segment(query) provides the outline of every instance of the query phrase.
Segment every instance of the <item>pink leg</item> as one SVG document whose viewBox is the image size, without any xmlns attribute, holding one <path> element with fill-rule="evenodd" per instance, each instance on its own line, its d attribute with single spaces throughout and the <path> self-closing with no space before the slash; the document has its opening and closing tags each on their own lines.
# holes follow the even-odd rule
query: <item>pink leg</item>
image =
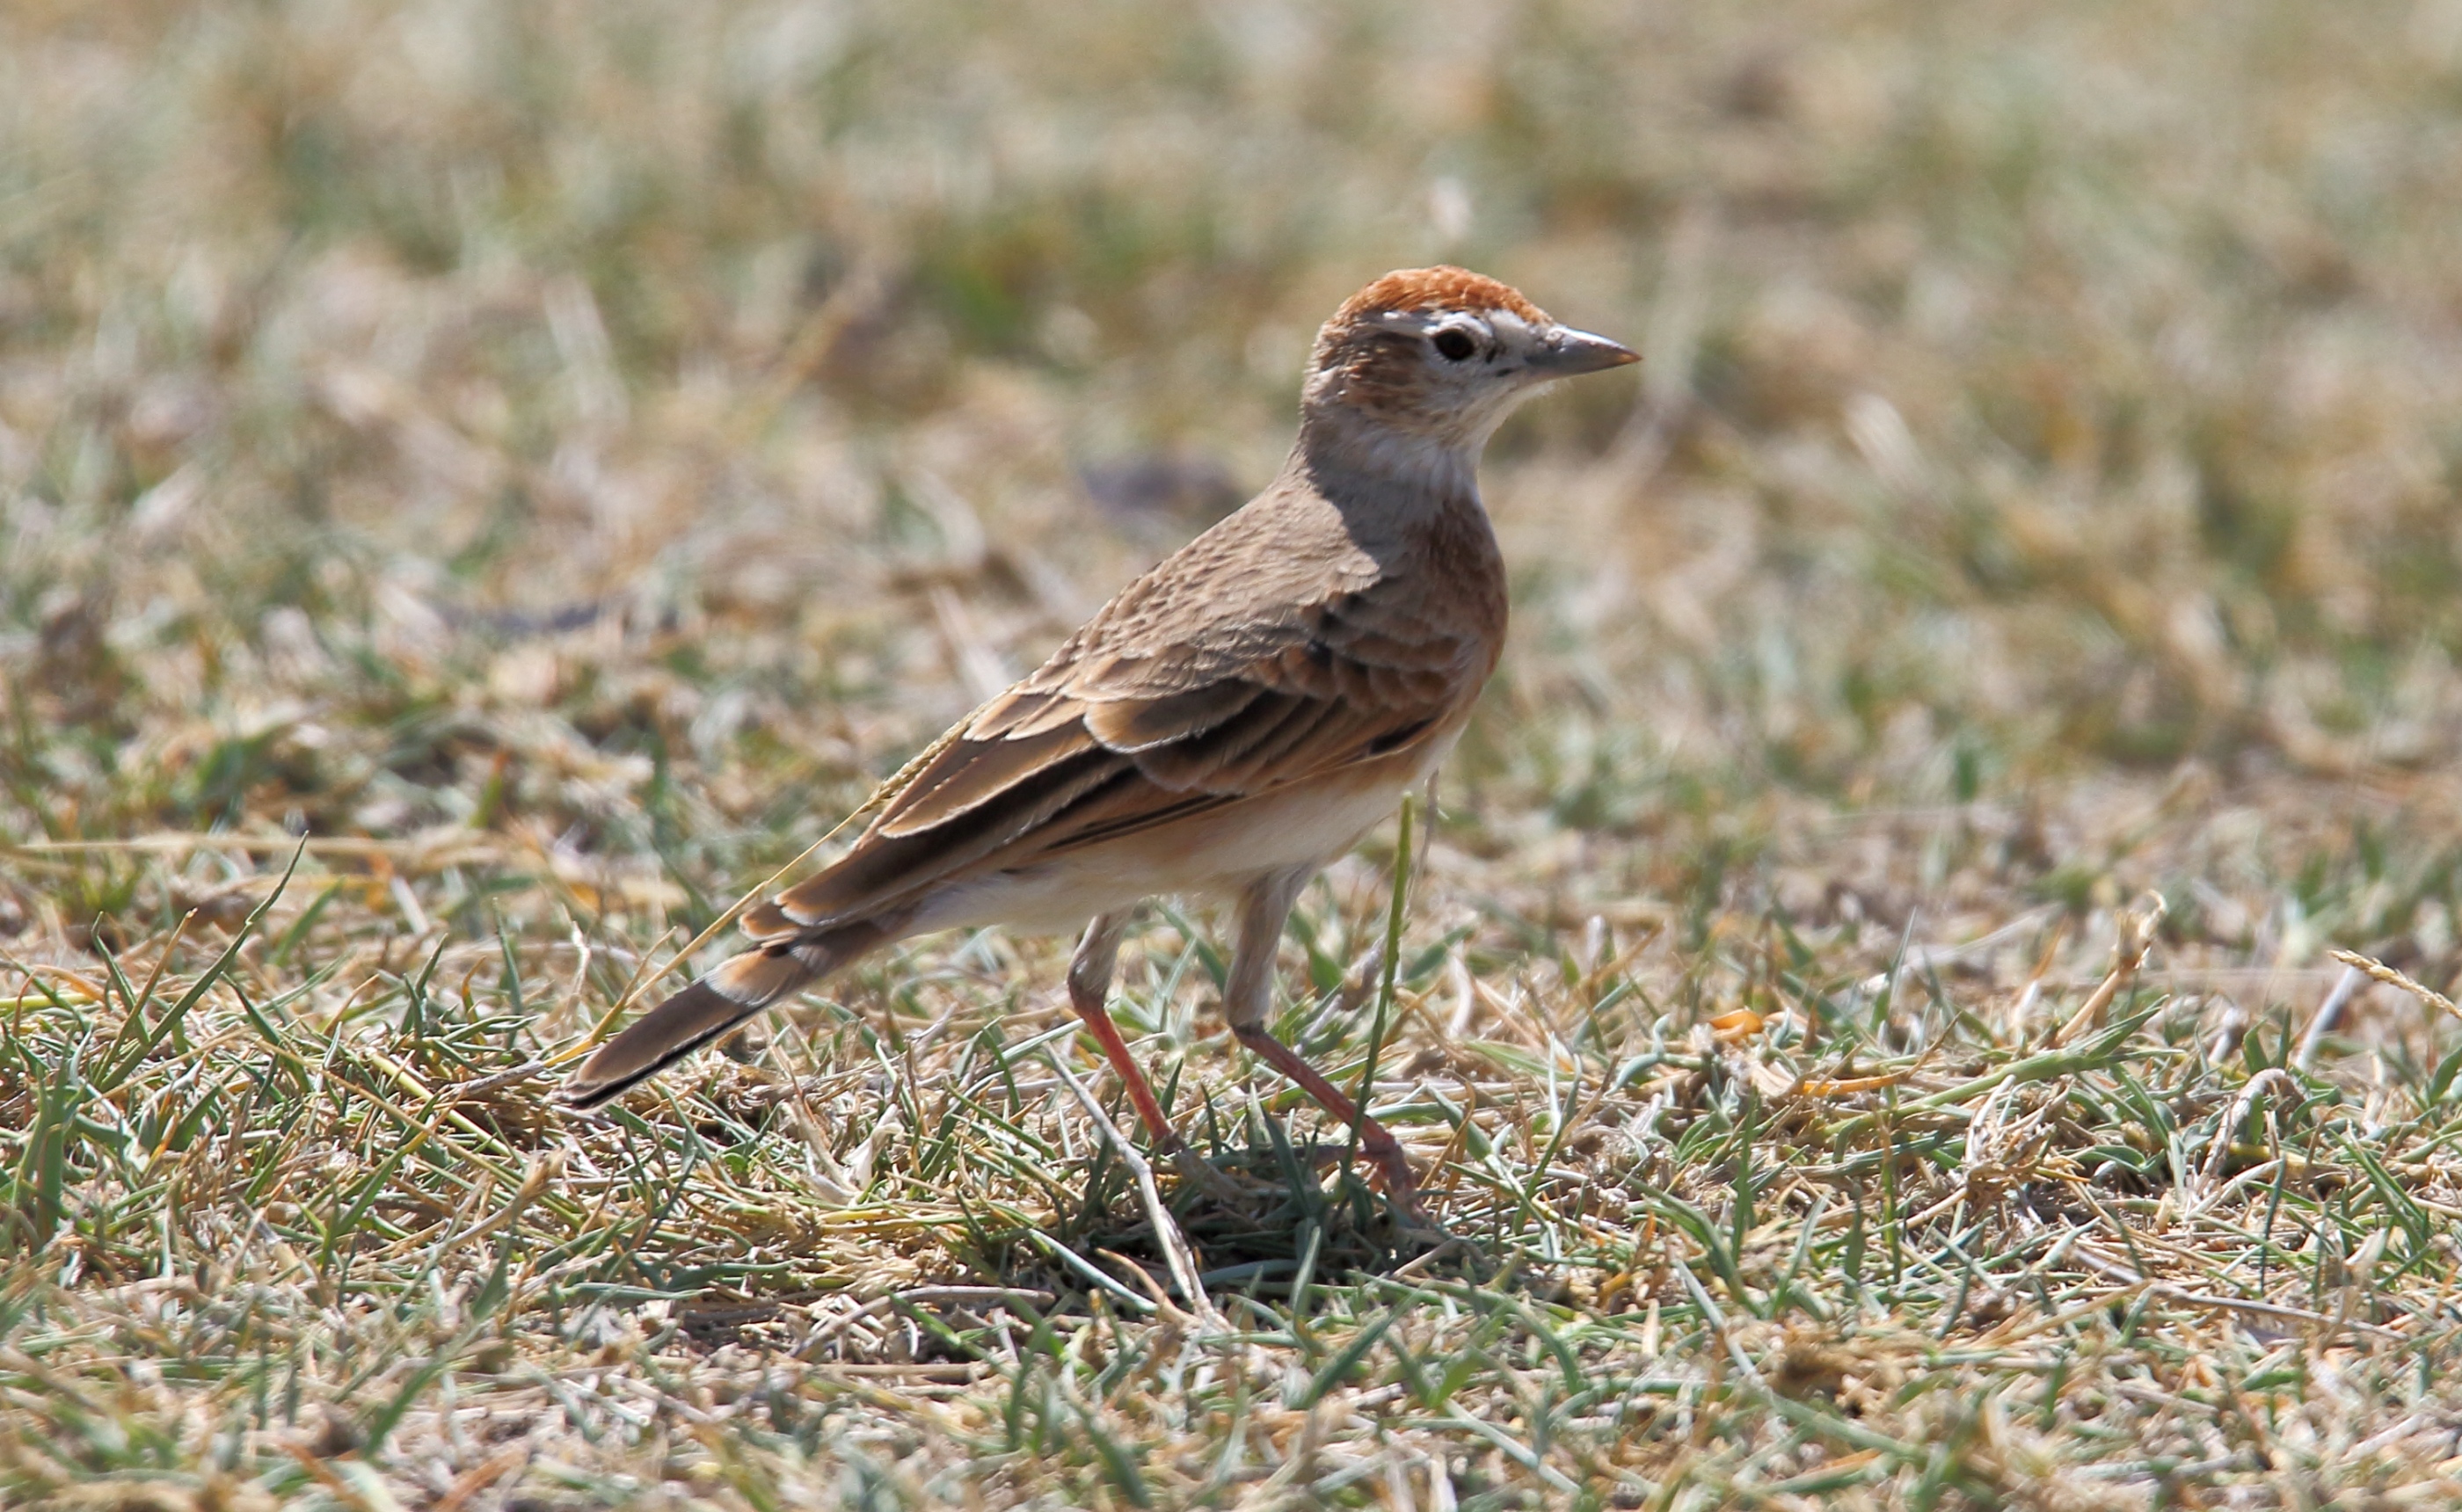
<svg viewBox="0 0 2462 1512">
<path fill-rule="evenodd" d="M 1126 912 L 1099 917 L 1091 922 L 1070 965 L 1068 982 L 1071 1004 L 1096 1039 L 1121 1081 L 1157 1150 L 1175 1152 L 1181 1146 L 1148 1081 L 1108 1012 L 1106 1003 L 1121 939 L 1129 917 Z"/>
<path fill-rule="evenodd" d="M 1264 1027 L 1273 994 L 1273 967 L 1279 941 L 1290 909 L 1313 871 L 1302 870 L 1266 875 L 1253 884 L 1242 897 L 1240 932 L 1225 991 L 1226 1018 L 1242 1044 L 1286 1076 L 1348 1128 L 1358 1128 L 1361 1150 L 1377 1167 L 1389 1194 L 1405 1212 L 1415 1211 L 1415 1181 L 1404 1152 L 1390 1133 Z"/>
<path fill-rule="evenodd" d="M 1235 1032 L 1242 1043 L 1299 1086 L 1347 1128 L 1358 1127 L 1361 1152 L 1376 1164 L 1389 1195 L 1406 1210 L 1415 1206 L 1415 1179 L 1406 1155 L 1390 1132 L 1295 1053 L 1260 1026 L 1235 1026 Z"/>
</svg>

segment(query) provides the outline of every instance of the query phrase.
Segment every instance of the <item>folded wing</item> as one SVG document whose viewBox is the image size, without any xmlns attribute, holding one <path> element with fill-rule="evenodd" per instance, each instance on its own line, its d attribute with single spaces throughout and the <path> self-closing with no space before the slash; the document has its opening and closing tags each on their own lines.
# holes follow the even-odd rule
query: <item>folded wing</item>
<svg viewBox="0 0 2462 1512">
<path fill-rule="evenodd" d="M 1070 850 L 1139 832 L 1403 750 L 1429 735 L 1475 691 L 1494 663 L 1493 640 L 1457 613 L 1439 616 L 1391 580 L 1292 604 L 1285 614 L 1242 616 L 1236 645 L 1204 646 L 1202 636 L 1177 635 L 1172 658 L 1137 654 L 1136 639 L 1097 619 L 1033 675 L 975 712 L 955 733 L 898 776 L 873 824 L 852 851 L 830 869 L 746 914 L 745 927 L 757 937 L 776 937 L 891 911 L 959 872 L 1018 868 Z"/>
</svg>

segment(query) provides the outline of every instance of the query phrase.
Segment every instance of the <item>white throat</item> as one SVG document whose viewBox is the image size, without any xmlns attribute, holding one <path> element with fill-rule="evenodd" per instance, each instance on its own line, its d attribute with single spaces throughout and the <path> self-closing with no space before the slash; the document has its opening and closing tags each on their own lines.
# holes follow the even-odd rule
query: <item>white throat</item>
<svg viewBox="0 0 2462 1512">
<path fill-rule="evenodd" d="M 1294 455 L 1322 484 L 1346 483 L 1370 490 L 1477 499 L 1477 464 L 1492 425 L 1467 441 L 1447 442 L 1421 432 L 1386 425 L 1343 405 L 1327 405 L 1306 413 Z"/>
</svg>

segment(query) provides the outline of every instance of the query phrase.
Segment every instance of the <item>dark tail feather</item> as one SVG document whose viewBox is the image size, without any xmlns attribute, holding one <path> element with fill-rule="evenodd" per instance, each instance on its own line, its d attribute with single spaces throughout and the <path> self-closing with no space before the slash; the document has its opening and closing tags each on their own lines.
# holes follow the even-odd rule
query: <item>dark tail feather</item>
<svg viewBox="0 0 2462 1512">
<path fill-rule="evenodd" d="M 650 1010 L 597 1049 L 559 1091 L 560 1100 L 580 1111 L 597 1107 L 716 1040 L 749 1018 L 834 971 L 883 941 L 887 933 L 870 922 L 837 926 L 823 933 L 776 941 L 732 959 Z"/>
</svg>

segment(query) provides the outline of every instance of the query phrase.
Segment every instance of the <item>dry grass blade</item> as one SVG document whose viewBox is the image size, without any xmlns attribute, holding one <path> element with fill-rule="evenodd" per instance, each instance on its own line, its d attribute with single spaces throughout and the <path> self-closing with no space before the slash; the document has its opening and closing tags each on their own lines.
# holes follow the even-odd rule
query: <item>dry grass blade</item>
<svg viewBox="0 0 2462 1512">
<path fill-rule="evenodd" d="M 2451 999 L 2396 969 L 2371 958 L 2338 948 L 2328 952 L 2334 959 L 2378 982 L 2397 988 L 2456 1019 L 2462 1019 L 2462 1008 Z"/>
<path fill-rule="evenodd" d="M 2047 1046 L 2057 1048 L 2099 1028 L 2109 1005 L 2137 975 L 2169 906 L 2161 894 L 2148 892 L 2131 911 L 2122 915 L 2110 970 L 2071 1018 L 2051 1035 Z"/>
<path fill-rule="evenodd" d="M 1281 7 L 695 4 L 190 7 L 84 0 L 0 20 L 0 1505 L 34 1512 L 564 1512 L 584 1507 L 1837 1506 L 1845 1509 L 2450 1502 L 2462 1246 L 2462 581 L 2456 27 L 2452 6 L 1664 6 Z M 1219 1034 L 1221 922 L 1203 904 L 1158 904 L 1125 940 L 1113 1009 L 1194 1148 L 1176 1192 L 1091 1105 L 1049 941 L 961 932 L 873 959 L 595 1119 L 559 1116 L 551 1073 L 699 956 L 878 793 L 1004 669 L 1034 665 L 1110 594 L 1273 475 L 1314 321 L 1386 267 L 1470 262 L 1648 356 L 1511 421 L 1480 478 L 1511 577 L 1513 640 L 1400 858 L 1386 830 L 1307 892 L 1284 941 L 1273 1028 L 1417 1154 L 1435 1250 L 1320 1158 L 1349 1136 Z"/>
<path fill-rule="evenodd" d="M 1053 1054 L 1047 1062 L 1117 1157 L 1131 1173 L 1137 1188 L 1143 1212 L 1182 1299 L 1206 1334 L 1227 1334 L 1230 1327 L 1205 1290 L 1186 1237 L 1161 1198 L 1151 1164 L 1128 1140 L 1083 1082 Z"/>
</svg>

